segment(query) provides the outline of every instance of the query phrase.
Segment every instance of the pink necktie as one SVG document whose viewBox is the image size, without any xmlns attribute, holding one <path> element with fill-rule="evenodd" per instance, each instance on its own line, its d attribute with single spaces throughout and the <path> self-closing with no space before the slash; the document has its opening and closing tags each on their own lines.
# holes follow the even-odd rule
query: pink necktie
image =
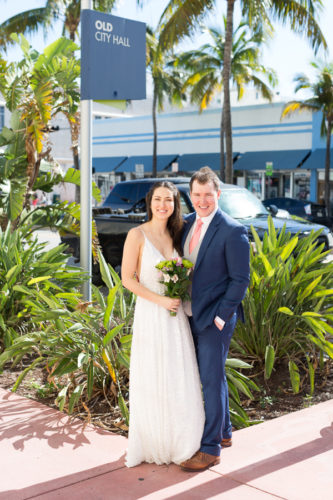
<svg viewBox="0 0 333 500">
<path fill-rule="evenodd" d="M 201 233 L 201 231 L 203 223 L 201 219 L 199 217 L 198 219 L 194 231 L 189 244 L 189 252 L 192 253 L 192 252 L 197 245 L 199 241 Z"/>
</svg>

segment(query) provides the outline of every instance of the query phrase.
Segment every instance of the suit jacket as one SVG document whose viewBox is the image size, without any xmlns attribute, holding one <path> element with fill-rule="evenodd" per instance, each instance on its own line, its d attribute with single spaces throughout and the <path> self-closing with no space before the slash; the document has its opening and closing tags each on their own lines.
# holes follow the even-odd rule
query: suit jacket
<svg viewBox="0 0 333 500">
<path fill-rule="evenodd" d="M 200 330 L 212 325 L 216 316 L 218 316 L 227 322 L 235 312 L 244 320 L 243 310 L 241 304 L 250 280 L 249 257 L 249 242 L 246 228 L 225 213 L 218 209 L 206 232 L 201 244 L 192 278 L 192 309 L 193 319 Z M 189 231 L 196 218 L 197 214 L 193 213 L 185 217 L 184 228 L 182 239 L 183 248 Z"/>
</svg>

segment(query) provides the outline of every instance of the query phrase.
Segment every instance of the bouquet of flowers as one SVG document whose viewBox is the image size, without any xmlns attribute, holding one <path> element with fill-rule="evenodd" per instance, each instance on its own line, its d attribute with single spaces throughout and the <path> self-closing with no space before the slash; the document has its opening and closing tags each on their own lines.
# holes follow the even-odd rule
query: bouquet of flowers
<svg viewBox="0 0 333 500">
<path fill-rule="evenodd" d="M 181 258 L 176 258 L 174 259 L 161 261 L 155 266 L 160 272 L 160 283 L 165 284 L 165 296 L 172 298 L 179 298 L 182 300 L 190 300 L 190 296 L 188 292 L 188 289 L 190 282 L 189 278 L 193 267 L 193 263 L 187 259 Z M 170 316 L 176 316 L 176 312 L 170 311 Z"/>
</svg>

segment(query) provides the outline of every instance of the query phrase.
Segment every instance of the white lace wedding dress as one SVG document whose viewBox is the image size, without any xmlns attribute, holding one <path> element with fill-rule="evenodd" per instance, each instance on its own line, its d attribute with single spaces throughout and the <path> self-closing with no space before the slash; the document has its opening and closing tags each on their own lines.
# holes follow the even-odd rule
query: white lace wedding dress
<svg viewBox="0 0 333 500">
<path fill-rule="evenodd" d="M 177 464 L 191 457 L 199 448 L 204 425 L 204 413 L 200 382 L 194 346 L 188 320 L 181 305 L 176 316 L 172 318 L 168 310 L 138 296 L 135 310 L 130 368 L 130 423 L 126 466 L 132 467 L 143 462 L 166 464 L 173 462 Z M 146 237 L 142 257 L 140 277 L 140 283 L 159 294 L 163 294 L 164 288 L 159 282 L 158 270 L 154 266 L 159 262 L 165 259 Z"/>
</svg>

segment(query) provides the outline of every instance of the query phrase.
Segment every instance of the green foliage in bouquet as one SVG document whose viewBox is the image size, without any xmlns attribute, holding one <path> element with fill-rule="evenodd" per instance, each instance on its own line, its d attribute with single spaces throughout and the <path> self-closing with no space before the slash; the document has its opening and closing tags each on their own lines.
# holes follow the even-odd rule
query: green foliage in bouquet
<svg viewBox="0 0 333 500">
<path fill-rule="evenodd" d="M 165 296 L 173 298 L 179 298 L 184 301 L 190 300 L 190 296 L 188 292 L 189 286 L 191 282 L 190 280 L 190 276 L 193 266 L 192 262 L 184 258 L 176 258 L 174 259 L 161 261 L 155 266 L 160 272 L 160 281 L 165 287 Z M 171 315 L 175 315 L 175 313 L 171 313 Z"/>
<path fill-rule="evenodd" d="M 332 329 L 333 309 L 332 305 L 333 287 L 333 262 L 322 262 L 327 253 L 323 253 L 323 244 L 318 246 L 318 237 L 321 231 L 311 232 L 306 238 L 286 233 L 285 227 L 277 234 L 271 218 L 269 218 L 269 228 L 261 242 L 253 226 L 252 231 L 255 244 L 255 251 L 251 247 L 251 281 L 243 304 L 246 318 L 245 324 L 238 322 L 231 344 L 231 352 L 249 362 L 254 362 L 263 368 L 266 380 L 270 378 L 273 370 L 278 368 L 279 363 L 288 363 L 292 388 L 296 394 L 301 388 L 300 370 L 304 371 L 310 383 L 311 393 L 314 391 L 315 371 L 324 354 L 328 359 L 333 358 Z"/>
</svg>

